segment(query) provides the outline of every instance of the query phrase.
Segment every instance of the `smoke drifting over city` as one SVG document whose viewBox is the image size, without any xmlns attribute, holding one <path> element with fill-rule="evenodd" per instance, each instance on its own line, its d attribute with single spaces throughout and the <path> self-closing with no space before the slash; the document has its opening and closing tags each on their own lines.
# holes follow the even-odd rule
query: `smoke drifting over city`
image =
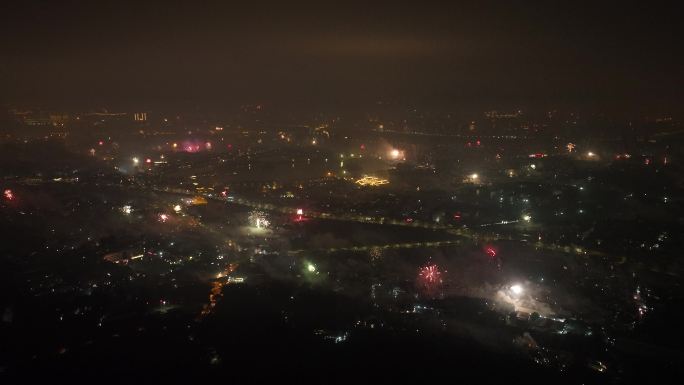
<svg viewBox="0 0 684 385">
<path fill-rule="evenodd" d="M 683 365 L 681 320 L 684 222 L 683 69 L 679 13 L 667 3 L 585 2 L 336 2 L 27 1 L 0 4 L 0 383 L 235 383 L 394 384 L 431 382 L 557 384 L 681 383 Z"/>
</svg>

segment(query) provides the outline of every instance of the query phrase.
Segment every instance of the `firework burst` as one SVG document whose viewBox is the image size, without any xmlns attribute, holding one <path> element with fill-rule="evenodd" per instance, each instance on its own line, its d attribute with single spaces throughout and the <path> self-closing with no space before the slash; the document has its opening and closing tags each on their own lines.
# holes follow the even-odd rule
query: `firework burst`
<svg viewBox="0 0 684 385">
<path fill-rule="evenodd" d="M 261 229 L 268 228 L 270 224 L 270 222 L 267 217 L 265 213 L 261 211 L 256 210 L 251 212 L 248 219 L 251 226 Z"/>
<path fill-rule="evenodd" d="M 427 285 L 433 285 L 441 283 L 441 273 L 438 268 L 436 264 L 431 264 L 421 268 L 419 275 L 420 279 Z"/>
<path fill-rule="evenodd" d="M 422 294 L 428 297 L 434 298 L 442 296 L 442 273 L 436 264 L 431 263 L 420 268 L 417 281 L 418 287 Z"/>
</svg>

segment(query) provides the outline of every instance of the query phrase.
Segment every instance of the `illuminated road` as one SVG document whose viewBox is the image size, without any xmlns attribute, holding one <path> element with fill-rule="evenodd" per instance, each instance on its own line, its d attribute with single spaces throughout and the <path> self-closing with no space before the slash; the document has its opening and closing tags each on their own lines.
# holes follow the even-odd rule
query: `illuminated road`
<svg viewBox="0 0 684 385">
<path fill-rule="evenodd" d="M 590 250 L 574 245 L 559 245 L 554 243 L 534 242 L 529 242 L 525 239 L 515 238 L 511 235 L 505 236 L 498 234 L 481 232 L 468 228 L 424 222 L 416 220 L 409 222 L 395 219 L 379 218 L 360 215 L 338 214 L 311 211 L 306 213 L 306 218 L 312 218 L 339 221 L 356 222 L 380 225 L 401 226 L 428 229 L 442 231 L 460 238 L 468 239 L 476 243 L 484 242 L 509 241 L 523 242 L 537 250 L 545 250 L 588 257 L 598 257 L 616 259 L 618 264 L 624 263 L 627 259 L 622 256 L 614 256 L 595 250 Z M 278 206 L 273 204 L 254 201 L 242 198 L 226 199 L 204 194 L 205 199 L 291 215 L 296 215 L 298 208 Z M 417 242 L 415 243 L 400 243 L 389 245 L 380 245 L 395 248 L 430 247 L 443 246 L 437 242 Z M 182 189 L 158 189 L 154 191 L 191 196 L 195 196 L 198 194 L 188 192 Z M 347 249 L 359 251 L 373 247 L 371 246 L 358 246 L 355 250 L 354 246 Z M 503 221 L 491 225 L 506 224 L 511 224 L 516 222 Z M 345 247 L 329 251 L 340 251 L 347 250 Z M 457 244 L 458 240 L 442 241 Z M 293 253 L 305 252 L 301 250 Z"/>
<path fill-rule="evenodd" d="M 314 252 L 315 253 L 333 253 L 343 251 L 361 252 L 368 251 L 375 249 L 397 249 L 420 248 L 425 248 L 446 246 L 455 245 L 459 245 L 463 242 L 460 240 L 447 240 L 443 241 L 399 243 L 378 245 L 371 245 L 347 247 L 323 249 L 311 249 L 293 250 L 288 252 L 289 255 L 298 255 L 302 253 Z"/>
<path fill-rule="evenodd" d="M 335 214 L 312 211 L 305 214 L 306 218 L 311 218 L 394 226 L 402 226 L 442 231 L 460 238 L 470 239 L 473 243 L 504 241 L 515 241 L 523 243 L 538 250 L 545 250 L 587 257 L 596 257 L 615 260 L 617 264 L 622 264 L 628 259 L 624 256 L 611 255 L 597 250 L 590 250 L 574 245 L 561 245 L 553 243 L 533 242 L 520 238 L 515 238 L 511 235 L 505 236 L 498 234 L 474 230 L 470 228 L 423 222 L 417 220 L 410 222 L 395 219 L 379 218 L 361 215 Z M 215 201 L 269 211 L 278 212 L 295 216 L 297 212 L 297 208 L 278 206 L 273 204 L 258 202 L 242 198 L 231 199 L 212 196 L 208 194 L 201 194 L 208 200 Z M 119 184 L 110 184 L 111 187 L 124 188 L 195 197 L 197 193 L 175 188 L 144 188 L 140 186 L 123 186 Z M 438 247 L 443 245 L 436 242 L 429 242 L 425 243 L 401 243 L 389 245 L 382 245 L 378 247 L 406 248 L 415 247 Z M 362 250 L 369 249 L 373 246 L 359 246 L 348 250 Z M 503 221 L 499 223 L 489 224 L 485 227 L 492 225 L 511 224 L 515 221 Z M 440 242 L 450 242 L 457 244 L 458 240 Z M 342 251 L 347 249 L 337 249 L 334 251 Z M 293 253 L 300 253 L 304 251 L 296 251 Z M 45 182 L 56 183 L 51 180 Z"/>
</svg>

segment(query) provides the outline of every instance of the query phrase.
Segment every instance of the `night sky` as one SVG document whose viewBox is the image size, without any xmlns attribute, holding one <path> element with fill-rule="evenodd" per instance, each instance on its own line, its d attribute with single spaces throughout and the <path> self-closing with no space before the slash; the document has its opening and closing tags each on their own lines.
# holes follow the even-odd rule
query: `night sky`
<svg viewBox="0 0 684 385">
<path fill-rule="evenodd" d="M 200 103 L 265 102 L 311 106 L 391 100 L 482 108 L 517 106 L 546 108 L 556 106 L 599 109 L 680 112 L 684 94 L 684 64 L 679 27 L 681 16 L 673 7 L 642 2 L 637 6 L 627 2 L 502 2 L 417 2 L 311 2 L 201 2 L 49 1 L 4 1 L 0 8 L 0 97 L 8 103 L 42 103 L 68 108 L 94 104 L 128 106 L 184 102 Z"/>
</svg>

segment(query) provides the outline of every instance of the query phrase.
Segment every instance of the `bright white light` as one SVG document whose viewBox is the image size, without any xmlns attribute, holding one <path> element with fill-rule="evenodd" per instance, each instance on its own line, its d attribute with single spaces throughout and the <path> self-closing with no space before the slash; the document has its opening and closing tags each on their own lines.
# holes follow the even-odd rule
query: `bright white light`
<svg viewBox="0 0 684 385">
<path fill-rule="evenodd" d="M 303 209 L 299 208 L 301 209 L 297 209 L 296 214 L 301 216 L 302 214 L 303 216 Z"/>
<path fill-rule="evenodd" d="M 265 213 L 261 212 L 262 211 L 255 210 L 250 213 L 249 218 L 249 223 L 253 226 L 258 229 L 265 229 L 269 227 L 270 226 L 270 222 L 267 218 Z"/>
<path fill-rule="evenodd" d="M 479 177 L 480 176 L 476 173 L 474 173 L 470 175 L 470 178 L 473 180 L 477 180 Z"/>
<path fill-rule="evenodd" d="M 522 286 L 519 284 L 515 284 L 511 286 L 510 289 L 513 294 L 518 295 L 522 294 L 524 290 Z"/>
<path fill-rule="evenodd" d="M 536 165 L 535 164 L 531 164 L 530 166 L 532 169 L 536 169 Z"/>
<path fill-rule="evenodd" d="M 590 151 L 590 152 L 587 153 L 587 156 L 590 157 L 594 157 L 595 155 L 594 153 Z"/>
<path fill-rule="evenodd" d="M 400 151 L 397 149 L 393 149 L 390 154 L 393 159 L 398 159 L 400 155 Z"/>
<path fill-rule="evenodd" d="M 135 157 L 134 158 L 133 156 L 132 161 L 134 165 L 138 165 L 139 163 L 139 158 Z"/>
<path fill-rule="evenodd" d="M 166 222 L 168 219 L 168 215 L 166 214 L 160 214 L 159 216 L 159 220 L 162 222 Z"/>
<path fill-rule="evenodd" d="M 180 205 L 175 205 L 173 208 L 174 211 L 176 212 L 180 212 L 182 208 L 181 207 Z"/>
<path fill-rule="evenodd" d="M 314 272 L 316 271 L 316 267 L 312 264 L 310 262 L 307 266 L 307 270 L 310 272 Z"/>
<path fill-rule="evenodd" d="M 525 222 L 530 222 L 532 218 L 530 215 L 526 214 L 527 215 L 523 215 L 523 220 L 527 221 Z"/>
<path fill-rule="evenodd" d="M 130 205 L 126 205 L 122 207 L 122 212 L 127 215 L 131 214 L 132 210 L 132 207 Z"/>
</svg>

